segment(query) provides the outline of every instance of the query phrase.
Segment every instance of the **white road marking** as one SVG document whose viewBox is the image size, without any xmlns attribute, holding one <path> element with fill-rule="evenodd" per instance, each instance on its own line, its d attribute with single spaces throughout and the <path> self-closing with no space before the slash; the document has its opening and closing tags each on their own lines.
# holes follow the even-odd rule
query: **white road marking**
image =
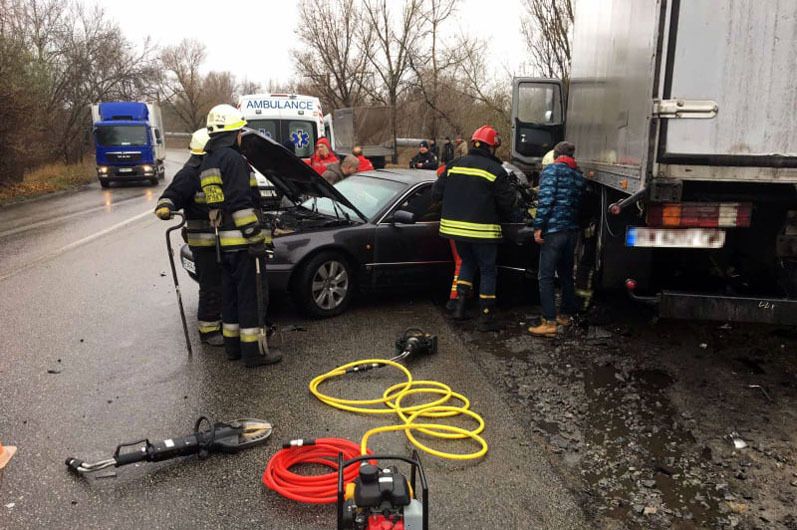
<svg viewBox="0 0 797 530">
<path fill-rule="evenodd" d="M 43 262 L 48 261 L 65 253 L 95 240 L 145 217 L 152 214 L 152 209 L 148 209 L 143 212 L 90 235 L 73 242 L 43 256 L 37 258 L 7 273 L 0 276 L 0 281 L 3 281 L 19 273 Z"/>
</svg>

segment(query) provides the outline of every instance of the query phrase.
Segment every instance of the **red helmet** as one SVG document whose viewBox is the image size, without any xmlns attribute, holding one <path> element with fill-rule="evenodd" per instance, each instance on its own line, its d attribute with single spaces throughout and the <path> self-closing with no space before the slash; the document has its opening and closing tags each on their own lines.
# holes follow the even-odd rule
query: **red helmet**
<svg viewBox="0 0 797 530">
<path fill-rule="evenodd" d="M 485 125 L 475 130 L 471 138 L 471 142 L 482 142 L 493 147 L 499 147 L 501 144 L 500 134 L 492 127 L 488 125 Z"/>
</svg>

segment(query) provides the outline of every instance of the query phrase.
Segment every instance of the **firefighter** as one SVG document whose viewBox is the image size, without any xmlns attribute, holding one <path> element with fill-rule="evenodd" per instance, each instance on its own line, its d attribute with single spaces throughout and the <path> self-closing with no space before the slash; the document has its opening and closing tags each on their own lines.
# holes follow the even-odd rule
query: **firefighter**
<svg viewBox="0 0 797 530">
<path fill-rule="evenodd" d="M 510 185 L 508 176 L 494 152 L 500 145 L 500 136 L 493 127 L 486 125 L 474 131 L 471 140 L 471 148 L 467 155 L 455 160 L 447 166 L 435 183 L 433 194 L 434 200 L 442 200 L 442 214 L 440 224 L 440 235 L 455 241 L 456 249 L 462 261 L 457 282 L 457 297 L 453 312 L 454 319 L 464 320 L 467 300 L 473 296 L 473 284 L 478 268 L 480 275 L 479 316 L 478 329 L 482 331 L 491 331 L 499 329 L 495 320 L 496 282 L 497 273 L 496 260 L 498 244 L 502 238 L 500 220 L 511 215 L 517 198 Z"/>
<path fill-rule="evenodd" d="M 256 180 L 251 176 L 248 164 L 239 150 L 241 138 L 246 122 L 241 112 L 230 105 L 222 104 L 212 108 L 207 117 L 207 129 L 211 137 L 206 146 L 207 153 L 201 166 L 200 182 L 209 210 L 210 225 L 219 232 L 216 243 L 221 246 L 222 287 L 223 291 L 222 330 L 227 357 L 232 360 L 242 359 L 248 368 L 280 362 L 281 355 L 268 349 L 265 343 L 265 331 L 259 327 L 256 270 L 255 260 L 260 260 L 260 270 L 265 270 L 266 243 L 271 244 L 271 235 L 261 228 L 259 195 Z"/>
<path fill-rule="evenodd" d="M 222 346 L 221 319 L 222 298 L 221 287 L 221 269 L 214 250 L 214 237 L 208 219 L 208 210 L 200 187 L 199 172 L 209 135 L 205 127 L 194 132 L 191 138 L 189 148 L 191 156 L 180 171 L 174 177 L 157 202 L 155 213 L 162 220 L 170 220 L 176 210 L 183 210 L 186 218 L 186 240 L 193 254 L 199 286 L 199 298 L 197 310 L 198 329 L 201 342 L 213 346 Z"/>
</svg>

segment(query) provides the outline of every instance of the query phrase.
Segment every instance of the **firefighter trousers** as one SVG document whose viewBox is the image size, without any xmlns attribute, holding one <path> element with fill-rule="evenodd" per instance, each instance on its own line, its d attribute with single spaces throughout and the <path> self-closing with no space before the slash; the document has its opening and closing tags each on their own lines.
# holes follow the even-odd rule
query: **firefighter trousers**
<svg viewBox="0 0 797 530">
<path fill-rule="evenodd" d="M 222 287 L 223 293 L 222 324 L 226 354 L 229 359 L 250 358 L 259 355 L 258 341 L 260 333 L 258 325 L 258 307 L 256 287 L 257 286 L 255 260 L 246 250 L 222 253 Z M 264 310 L 267 306 L 267 285 L 265 271 L 265 260 L 260 259 L 263 284 Z"/>
<path fill-rule="evenodd" d="M 215 248 L 191 247 L 199 286 L 199 295 L 197 312 L 198 330 L 202 338 L 212 334 L 221 332 L 222 292 L 222 274 L 221 265 L 217 262 Z"/>
</svg>

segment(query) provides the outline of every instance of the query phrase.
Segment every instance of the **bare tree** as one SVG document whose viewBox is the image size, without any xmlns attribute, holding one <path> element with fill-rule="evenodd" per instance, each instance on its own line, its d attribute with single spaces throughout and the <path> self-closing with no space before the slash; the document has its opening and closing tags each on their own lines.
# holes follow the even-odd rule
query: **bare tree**
<svg viewBox="0 0 797 530">
<path fill-rule="evenodd" d="M 200 71 L 200 67 L 206 58 L 206 50 L 204 44 L 192 39 L 185 39 L 175 46 L 166 48 L 162 51 L 161 56 L 162 67 L 166 73 L 162 91 L 164 100 L 172 109 L 174 113 L 189 132 L 204 126 L 206 110 L 206 100 L 203 96 L 203 85 L 204 81 Z"/>
<path fill-rule="evenodd" d="M 488 67 L 485 51 L 488 45 L 483 41 L 463 37 L 461 47 L 463 51 L 463 61 L 458 66 L 457 71 L 460 88 L 475 101 L 480 102 L 492 111 L 502 117 L 504 122 L 509 123 L 511 98 L 510 83 L 503 80 L 497 84 L 491 77 Z"/>
<path fill-rule="evenodd" d="M 214 104 L 226 103 L 234 105 L 236 103 L 237 85 L 235 78 L 229 71 L 217 72 L 212 71 L 207 74 L 204 79 L 202 85 L 203 97 L 206 109 L 203 115 L 207 113 Z"/>
<path fill-rule="evenodd" d="M 521 30 L 528 48 L 531 53 L 532 67 L 542 76 L 559 78 L 565 81 L 569 80 L 571 61 L 571 32 L 574 20 L 574 12 L 571 0 L 523 0 L 524 15 L 521 19 Z"/>
<path fill-rule="evenodd" d="M 386 104 L 390 109 L 390 124 L 394 145 L 396 145 L 397 133 L 397 104 L 399 97 L 408 86 L 406 78 L 410 65 L 410 58 L 421 33 L 422 0 L 406 0 L 399 20 L 388 7 L 387 0 L 363 0 L 364 23 L 361 27 L 371 26 L 366 31 L 374 31 L 374 45 L 372 49 L 364 49 L 360 52 L 367 57 L 380 81 L 381 91 L 373 90 L 370 94 L 373 98 Z M 392 161 L 396 162 L 395 154 Z"/>
<path fill-rule="evenodd" d="M 296 31 L 297 36 L 304 46 L 302 50 L 296 52 L 297 63 L 296 68 L 298 74 L 308 80 L 313 92 L 319 95 L 324 102 L 334 108 L 349 107 L 362 103 L 364 95 L 364 79 L 371 74 L 367 54 L 359 52 L 370 48 L 373 40 L 373 33 L 368 25 L 363 25 L 354 0 L 335 0 L 320 2 L 312 0 L 302 0 L 299 5 L 299 27 Z"/>
<path fill-rule="evenodd" d="M 426 46 L 418 46 L 414 53 L 410 55 L 411 68 L 415 74 L 413 86 L 423 98 L 431 113 L 429 132 L 430 138 L 438 138 L 438 118 L 442 118 L 455 128 L 457 127 L 445 105 L 441 103 L 440 96 L 441 86 L 441 76 L 462 62 L 463 56 L 457 45 L 447 47 L 441 41 L 440 29 L 442 25 L 449 17 L 455 13 L 459 0 L 428 0 L 425 4 L 426 8 L 421 17 L 423 28 L 421 39 Z"/>
<path fill-rule="evenodd" d="M 259 93 L 262 89 L 262 85 L 254 81 L 245 78 L 238 84 L 237 91 L 237 95 L 241 95 L 254 94 Z"/>
</svg>

